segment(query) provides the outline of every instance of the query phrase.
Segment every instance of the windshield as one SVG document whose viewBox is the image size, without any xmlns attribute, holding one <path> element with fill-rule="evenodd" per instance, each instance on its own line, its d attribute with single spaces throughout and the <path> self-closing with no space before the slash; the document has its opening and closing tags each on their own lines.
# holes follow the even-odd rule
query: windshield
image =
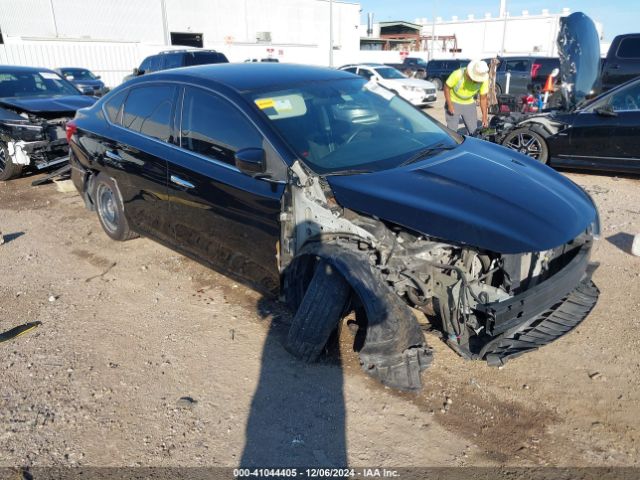
<svg viewBox="0 0 640 480">
<path fill-rule="evenodd" d="M 379 68 L 375 69 L 378 74 L 384 79 L 402 79 L 406 78 L 402 73 L 397 70 L 393 68 L 389 67 L 390 68 Z"/>
<path fill-rule="evenodd" d="M 81 93 L 71 84 L 56 73 L 47 71 L 0 71 L 0 97 L 46 97 L 60 95 L 81 95 Z"/>
<path fill-rule="evenodd" d="M 356 78 L 308 83 L 285 89 L 257 93 L 252 92 L 247 95 L 270 121 L 303 161 L 318 174 L 344 173 L 357 173 L 394 168 L 408 161 L 429 147 L 452 148 L 461 142 L 461 137 L 454 136 L 429 117 L 399 97 L 375 83 Z"/>
<path fill-rule="evenodd" d="M 74 80 L 96 80 L 95 75 L 91 71 L 84 69 L 62 69 L 61 72 L 65 77 L 72 76 Z"/>
</svg>

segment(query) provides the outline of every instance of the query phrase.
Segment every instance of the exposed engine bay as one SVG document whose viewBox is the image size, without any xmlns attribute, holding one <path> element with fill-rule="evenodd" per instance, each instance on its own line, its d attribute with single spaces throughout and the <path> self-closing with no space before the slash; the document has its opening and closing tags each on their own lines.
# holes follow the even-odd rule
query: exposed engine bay
<svg viewBox="0 0 640 480">
<path fill-rule="evenodd" d="M 68 158 L 68 147 L 65 135 L 65 124 L 76 112 L 49 112 L 38 115 L 22 111 L 12 110 L 5 107 L 0 109 L 0 140 L 5 151 L 5 161 L 9 161 L 20 170 L 29 166 L 40 170 L 48 167 L 66 162 Z"/>
<path fill-rule="evenodd" d="M 405 389 L 416 389 L 421 387 L 419 373 L 430 364 L 431 355 L 414 314 L 416 309 L 423 313 L 431 325 L 442 333 L 442 339 L 465 359 L 484 359 L 491 365 L 502 365 L 507 359 L 537 348 L 567 333 L 586 317 L 597 301 L 598 291 L 589 278 L 595 266 L 589 263 L 590 248 L 599 229 L 597 222 L 580 235 L 567 243 L 545 251 L 516 254 L 504 254 L 446 242 L 340 207 L 322 178 L 310 174 L 297 162 L 292 169 L 296 176 L 291 189 L 283 201 L 281 252 L 279 260 L 284 279 L 283 291 L 286 301 L 296 309 L 300 302 L 300 284 L 308 285 L 313 262 L 301 266 L 301 257 L 321 258 L 333 264 L 355 292 L 350 305 L 362 308 L 368 319 L 359 326 L 366 330 L 360 337 L 365 339 L 357 349 L 364 370 L 389 386 Z M 326 321 L 337 323 L 339 318 Z"/>
</svg>

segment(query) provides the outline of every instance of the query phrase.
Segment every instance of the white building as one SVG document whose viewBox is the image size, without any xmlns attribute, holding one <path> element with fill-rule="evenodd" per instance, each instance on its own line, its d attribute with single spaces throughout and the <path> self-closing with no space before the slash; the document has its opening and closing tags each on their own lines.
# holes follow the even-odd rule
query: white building
<svg viewBox="0 0 640 480">
<path fill-rule="evenodd" d="M 449 58 L 454 55 L 463 58 L 482 58 L 494 56 L 498 54 L 505 56 L 524 55 L 558 56 L 556 39 L 559 31 L 561 17 L 567 16 L 572 12 L 567 8 L 563 8 L 560 12 L 552 13 L 547 8 L 538 13 L 523 10 L 520 15 L 514 15 L 503 9 L 497 18 L 488 13 L 481 18 L 475 18 L 473 14 L 462 18 L 454 16 L 449 21 L 438 17 L 434 19 L 420 18 L 415 21 L 422 26 L 422 35 L 430 38 L 434 36 L 438 38 L 455 36 L 459 52 L 450 52 L 447 48 L 450 43 L 435 40 L 433 54 L 434 58 Z M 603 39 L 602 24 L 596 21 L 596 26 L 601 40 Z"/>
<path fill-rule="evenodd" d="M 400 52 L 415 47 L 419 51 L 410 51 L 409 55 L 422 57 L 426 60 L 432 58 L 487 58 L 499 54 L 504 56 L 527 55 L 558 56 L 556 41 L 560 25 L 560 18 L 571 14 L 570 9 L 564 8 L 558 12 L 550 12 L 547 8 L 537 12 L 522 11 L 519 15 L 513 15 L 502 7 L 498 17 L 486 12 L 481 19 L 471 15 L 463 17 L 454 16 L 450 19 L 437 18 L 417 18 L 410 25 L 419 30 L 421 38 L 420 45 L 397 42 L 391 46 L 391 51 L 362 51 L 360 55 L 372 61 L 397 62 L 401 60 Z M 374 23 L 370 36 L 363 35 L 362 44 L 370 49 L 381 33 L 379 23 Z M 606 53 L 609 45 L 603 41 L 603 31 L 602 24 L 595 21 L 601 40 L 601 53 Z M 367 25 L 360 25 L 360 32 L 367 32 Z M 388 45 L 379 44 L 380 50 Z"/>
<path fill-rule="evenodd" d="M 64 67 L 85 67 L 102 76 L 108 86 L 117 85 L 147 55 L 171 48 L 184 48 L 175 45 L 193 42 L 225 53 L 230 61 L 243 61 L 248 58 L 274 57 L 281 61 L 328 65 L 330 54 L 330 2 L 326 0 L 190 0 L 0 0 L 0 64 L 43 66 L 49 68 Z M 334 64 L 340 64 L 341 58 L 359 50 L 359 4 L 336 0 L 332 2 Z"/>
</svg>

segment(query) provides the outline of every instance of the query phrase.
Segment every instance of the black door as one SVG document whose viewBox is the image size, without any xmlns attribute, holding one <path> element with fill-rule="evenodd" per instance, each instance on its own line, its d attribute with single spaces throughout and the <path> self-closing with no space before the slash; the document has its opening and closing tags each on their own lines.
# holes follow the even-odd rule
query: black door
<svg viewBox="0 0 640 480">
<path fill-rule="evenodd" d="M 602 83 L 606 90 L 618 85 L 635 78 L 640 72 L 640 35 L 634 35 L 623 38 L 612 56 L 607 57 L 604 70 Z"/>
<path fill-rule="evenodd" d="M 575 115 L 572 128 L 568 132 L 568 143 L 565 149 L 555 148 L 560 163 L 580 167 L 602 169 L 616 171 L 637 171 L 640 167 L 640 81 L 613 92 L 589 108 Z M 610 108 L 610 114 L 604 109 Z"/>
<path fill-rule="evenodd" d="M 509 88 L 509 94 L 526 94 L 529 90 L 529 85 L 531 82 L 531 61 L 527 59 L 514 59 L 512 60 L 505 60 L 505 74 L 504 85 L 505 91 L 507 84 L 507 74 L 510 73 Z"/>
<path fill-rule="evenodd" d="M 175 147 L 170 144 L 172 140 L 172 121 L 178 89 L 172 85 L 154 84 L 131 88 L 129 91 L 121 113 L 116 114 L 112 137 L 105 141 L 104 163 L 108 174 L 116 180 L 121 194 L 125 210 L 125 215 L 133 228 L 162 241 L 169 241 L 173 238 L 167 221 L 167 163 L 166 159 Z"/>
<path fill-rule="evenodd" d="M 185 87 L 182 97 L 181 126 L 176 151 L 169 161 L 169 187 L 170 215 L 176 243 L 179 249 L 224 271 L 272 291 L 278 289 L 277 249 L 280 233 L 279 219 L 280 201 L 285 185 L 251 177 L 235 168 L 234 153 L 241 148 L 262 148 L 264 139 L 247 117 L 234 105 L 213 93 L 194 87 Z"/>
</svg>

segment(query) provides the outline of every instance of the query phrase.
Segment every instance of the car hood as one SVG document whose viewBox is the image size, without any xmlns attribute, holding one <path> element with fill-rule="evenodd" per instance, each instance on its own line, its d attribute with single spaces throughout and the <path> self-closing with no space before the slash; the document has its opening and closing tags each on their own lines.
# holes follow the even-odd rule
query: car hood
<svg viewBox="0 0 640 480">
<path fill-rule="evenodd" d="M 34 114 L 58 112 L 74 112 L 80 108 L 91 106 L 98 99 L 91 97 L 78 94 L 78 95 L 47 97 L 10 97 L 0 98 L 0 105 L 6 107 Z"/>
<path fill-rule="evenodd" d="M 431 88 L 435 88 L 434 84 L 428 81 L 412 78 L 408 78 L 404 79 L 389 79 L 386 81 L 391 81 L 398 84 L 422 88 L 426 89 Z"/>
<path fill-rule="evenodd" d="M 560 60 L 560 73 L 566 105 L 570 108 L 580 103 L 593 89 L 599 74 L 600 64 L 600 43 L 598 34 L 594 23 L 588 16 L 581 12 L 577 12 L 565 17 L 560 17 L 560 28 L 557 39 L 558 52 Z"/>
<path fill-rule="evenodd" d="M 466 137 L 464 142 L 456 148 L 416 164 L 368 174 L 328 176 L 327 179 L 339 204 L 346 208 L 396 224 L 424 234 L 450 242 L 466 244 L 483 249 L 505 254 L 543 251 L 564 244 L 577 236 L 598 220 L 597 211 L 590 197 L 577 185 L 548 167 L 527 157 L 497 145 Z"/>
<path fill-rule="evenodd" d="M 83 85 L 95 87 L 101 87 L 103 86 L 103 82 L 101 80 L 97 79 L 88 79 L 86 80 L 74 80 L 71 82 L 75 85 Z"/>
</svg>

